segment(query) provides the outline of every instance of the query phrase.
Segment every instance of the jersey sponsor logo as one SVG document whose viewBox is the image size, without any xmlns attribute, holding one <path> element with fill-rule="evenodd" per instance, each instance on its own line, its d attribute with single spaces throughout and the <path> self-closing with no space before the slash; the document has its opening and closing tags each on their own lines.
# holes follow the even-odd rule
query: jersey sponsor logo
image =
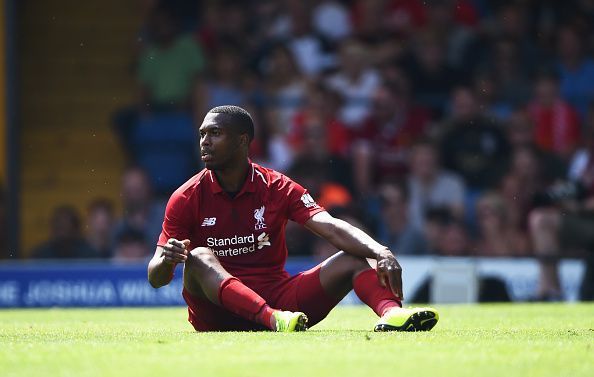
<svg viewBox="0 0 594 377">
<path fill-rule="evenodd" d="M 309 193 L 307 193 L 301 196 L 301 200 L 306 208 L 314 207 L 318 205 L 317 204 Z"/>
<path fill-rule="evenodd" d="M 205 217 L 203 221 L 201 226 L 203 227 L 210 226 L 214 226 L 216 223 L 216 217 Z"/>
<path fill-rule="evenodd" d="M 254 210 L 254 218 L 256 219 L 255 230 L 260 230 L 266 228 L 266 226 L 264 218 L 265 206 L 261 206 L 260 208 Z"/>
<path fill-rule="evenodd" d="M 271 244 L 269 240 L 269 235 L 265 232 L 264 232 L 258 236 L 258 247 L 257 245 L 258 250 L 262 249 L 265 246 L 271 246 Z"/>
<path fill-rule="evenodd" d="M 241 236 L 235 235 L 232 237 L 225 238 L 207 237 L 207 246 L 211 248 L 216 256 L 220 257 L 224 256 L 226 257 L 252 253 L 262 249 L 267 246 L 271 246 L 270 237 L 265 231 L 256 237 L 253 233 L 246 236 Z M 231 246 L 227 248 L 223 248 L 226 246 Z"/>
</svg>

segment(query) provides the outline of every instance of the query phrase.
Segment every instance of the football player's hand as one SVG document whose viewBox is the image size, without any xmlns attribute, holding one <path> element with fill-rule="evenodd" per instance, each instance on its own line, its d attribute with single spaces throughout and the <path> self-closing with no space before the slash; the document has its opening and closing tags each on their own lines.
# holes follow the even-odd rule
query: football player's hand
<svg viewBox="0 0 594 377">
<path fill-rule="evenodd" d="M 402 269 L 395 257 L 389 250 L 386 250 L 377 257 L 377 272 L 380 283 L 384 287 L 388 286 L 396 297 L 401 300 L 403 299 L 402 282 Z"/>
<path fill-rule="evenodd" d="M 163 250 L 162 252 L 165 262 L 171 264 L 184 263 L 187 259 L 188 251 L 188 247 L 191 242 L 187 239 L 180 241 L 171 237 L 166 244 L 162 246 Z"/>
</svg>

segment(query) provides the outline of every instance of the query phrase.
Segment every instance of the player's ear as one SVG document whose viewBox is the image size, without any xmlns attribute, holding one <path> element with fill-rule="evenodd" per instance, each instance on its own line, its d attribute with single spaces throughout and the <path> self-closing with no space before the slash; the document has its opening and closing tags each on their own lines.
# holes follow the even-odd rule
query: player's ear
<svg viewBox="0 0 594 377">
<path fill-rule="evenodd" d="M 240 135 L 240 145 L 242 145 L 248 147 L 249 147 L 250 140 L 248 135 L 247 133 L 243 133 L 241 134 Z"/>
</svg>

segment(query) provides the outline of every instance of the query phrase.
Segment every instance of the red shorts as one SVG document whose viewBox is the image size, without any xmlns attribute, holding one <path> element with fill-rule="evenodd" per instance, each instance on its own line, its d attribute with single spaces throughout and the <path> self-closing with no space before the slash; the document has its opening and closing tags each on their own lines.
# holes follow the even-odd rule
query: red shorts
<svg viewBox="0 0 594 377">
<path fill-rule="evenodd" d="M 338 303 L 339 299 L 328 296 L 321 285 L 319 276 L 321 264 L 314 268 L 271 284 L 260 286 L 256 283 L 243 282 L 265 299 L 270 307 L 275 309 L 304 312 L 308 317 L 308 323 L 310 327 L 320 322 Z M 189 321 L 197 331 L 251 331 L 268 330 L 264 326 L 240 317 L 213 303 L 204 298 L 193 296 L 184 289 L 183 296 L 188 306 Z"/>
</svg>

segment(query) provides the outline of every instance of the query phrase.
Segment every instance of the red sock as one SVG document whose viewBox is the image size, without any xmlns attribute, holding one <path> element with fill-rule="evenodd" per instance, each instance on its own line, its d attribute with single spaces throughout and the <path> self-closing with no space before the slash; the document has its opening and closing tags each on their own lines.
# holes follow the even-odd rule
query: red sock
<svg viewBox="0 0 594 377">
<path fill-rule="evenodd" d="M 389 287 L 382 287 L 374 269 L 369 269 L 361 272 L 353 278 L 353 288 L 358 297 L 373 310 L 378 316 L 382 316 L 387 310 L 396 307 L 402 307 L 401 303 L 391 291 Z"/>
<path fill-rule="evenodd" d="M 224 280 L 220 285 L 218 295 L 221 306 L 235 314 L 250 320 L 261 324 L 269 328 L 271 327 L 270 320 L 274 310 L 267 305 L 265 300 L 250 288 L 246 286 L 238 279 L 233 276 Z"/>
</svg>

